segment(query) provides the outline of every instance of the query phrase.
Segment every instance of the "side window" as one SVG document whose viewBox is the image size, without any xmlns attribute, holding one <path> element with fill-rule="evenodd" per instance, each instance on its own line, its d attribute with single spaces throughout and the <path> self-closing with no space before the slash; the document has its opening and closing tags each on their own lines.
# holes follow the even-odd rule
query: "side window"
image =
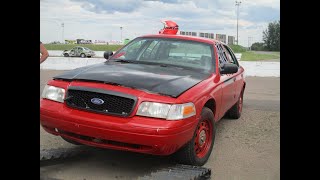
<svg viewBox="0 0 320 180">
<path fill-rule="evenodd" d="M 229 62 L 229 60 L 227 58 L 225 51 L 221 45 L 217 43 L 216 45 L 218 56 L 219 62 L 219 66 L 220 66 L 225 63 Z"/>
<path fill-rule="evenodd" d="M 236 64 L 238 66 L 239 66 L 238 62 L 235 56 L 229 47 L 225 46 L 223 47 L 226 49 L 226 53 L 231 63 Z"/>
</svg>

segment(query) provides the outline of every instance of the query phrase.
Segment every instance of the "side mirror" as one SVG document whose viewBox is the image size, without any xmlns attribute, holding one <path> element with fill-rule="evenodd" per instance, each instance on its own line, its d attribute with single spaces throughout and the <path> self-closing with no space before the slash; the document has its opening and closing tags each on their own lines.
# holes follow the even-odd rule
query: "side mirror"
<svg viewBox="0 0 320 180">
<path fill-rule="evenodd" d="M 225 63 L 225 65 L 224 63 L 220 69 L 220 74 L 232 74 L 238 72 L 238 66 L 236 64 L 230 63 Z"/>
<path fill-rule="evenodd" d="M 104 58 L 108 60 L 110 56 L 114 55 L 113 54 L 113 52 L 111 51 L 105 51 L 104 54 Z"/>
</svg>

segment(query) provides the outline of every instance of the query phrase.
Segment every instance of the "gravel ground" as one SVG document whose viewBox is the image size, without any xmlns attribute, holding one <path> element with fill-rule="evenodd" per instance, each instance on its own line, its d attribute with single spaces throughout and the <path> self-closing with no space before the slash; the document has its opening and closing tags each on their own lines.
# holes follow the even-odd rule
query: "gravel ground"
<svg viewBox="0 0 320 180">
<path fill-rule="evenodd" d="M 257 179 L 261 180 L 268 179 L 280 179 L 280 78 L 252 77 L 246 77 L 247 85 L 244 97 L 244 101 L 243 112 L 241 118 L 237 120 L 223 119 L 217 123 L 217 133 L 214 148 L 209 160 L 204 166 L 212 169 L 212 179 L 226 180 L 233 179 L 246 179 L 244 180 Z M 167 166 L 173 163 L 171 157 L 160 157 L 127 152 L 99 149 L 92 148 L 93 154 L 60 164 L 52 166 L 48 166 L 40 168 L 41 173 L 53 178 L 74 180 L 123 179 L 135 179 L 140 176 L 143 176 L 158 168 Z M 59 137 L 54 136 L 47 133 L 40 127 L 40 148 L 74 147 L 72 145 L 64 141 Z M 52 76 L 64 71 L 40 70 L 40 95 L 45 84 Z"/>
</svg>

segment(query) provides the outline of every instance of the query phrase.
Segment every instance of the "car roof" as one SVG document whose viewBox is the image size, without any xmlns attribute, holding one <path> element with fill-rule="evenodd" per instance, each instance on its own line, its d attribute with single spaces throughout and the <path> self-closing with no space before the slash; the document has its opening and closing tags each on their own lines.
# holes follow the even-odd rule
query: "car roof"
<svg viewBox="0 0 320 180">
<path fill-rule="evenodd" d="M 77 46 L 73 48 L 78 48 L 78 47 L 82 48 L 86 48 L 89 49 L 89 48 L 81 46 Z"/>
<path fill-rule="evenodd" d="M 214 43 L 218 42 L 222 44 L 226 45 L 226 44 L 220 41 L 213 39 L 206 38 L 194 36 L 179 35 L 165 34 L 152 34 L 148 35 L 139 36 L 142 37 L 161 38 L 170 38 L 175 39 L 190 40 L 195 41 L 202 42 L 210 44 L 216 44 Z"/>
</svg>

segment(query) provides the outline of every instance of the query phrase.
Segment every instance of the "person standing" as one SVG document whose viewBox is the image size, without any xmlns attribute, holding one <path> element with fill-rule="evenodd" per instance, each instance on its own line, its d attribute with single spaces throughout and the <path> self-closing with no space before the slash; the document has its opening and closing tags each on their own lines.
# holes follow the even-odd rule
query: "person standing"
<svg viewBox="0 0 320 180">
<path fill-rule="evenodd" d="M 41 52 L 40 61 L 40 65 L 42 63 L 48 58 L 49 54 L 47 50 L 41 41 L 40 42 L 40 54 Z"/>
</svg>

